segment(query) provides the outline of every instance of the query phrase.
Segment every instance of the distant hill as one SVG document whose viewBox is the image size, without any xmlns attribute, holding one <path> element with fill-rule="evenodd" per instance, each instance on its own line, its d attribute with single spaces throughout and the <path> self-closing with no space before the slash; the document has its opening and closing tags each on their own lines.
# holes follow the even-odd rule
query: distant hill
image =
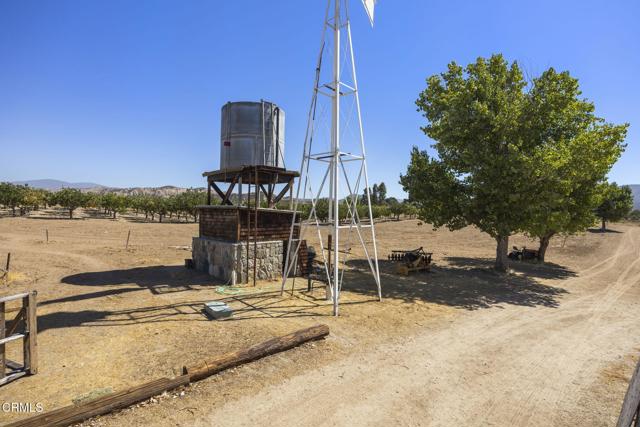
<svg viewBox="0 0 640 427">
<path fill-rule="evenodd" d="M 634 209 L 636 209 L 640 210 L 640 185 L 630 185 L 628 186 L 632 189 L 634 200 Z"/>
<path fill-rule="evenodd" d="M 101 194 L 108 193 L 113 193 L 123 195 L 150 195 L 166 197 L 182 193 L 188 190 L 185 188 L 170 186 L 163 186 L 161 187 L 144 187 L 122 188 L 98 187 L 85 190 Z"/>
<path fill-rule="evenodd" d="M 77 183 L 73 183 L 52 179 L 40 179 L 38 180 L 16 181 L 12 183 L 19 185 L 28 185 L 29 187 L 48 190 L 51 191 L 57 191 L 63 188 L 74 188 L 84 190 L 92 188 L 100 188 L 104 187 L 95 183 L 87 183 L 81 182 Z"/>
<path fill-rule="evenodd" d="M 14 181 L 13 184 L 26 185 L 33 188 L 44 189 L 50 191 L 57 191 L 63 188 L 73 188 L 78 189 L 84 192 L 90 192 L 102 194 L 109 193 L 113 193 L 123 195 L 150 195 L 166 197 L 182 193 L 188 189 L 174 186 L 150 187 L 142 187 L 120 188 L 107 187 L 96 183 L 73 183 L 51 179 L 42 179 L 40 180 Z M 204 191 L 204 188 L 199 189 Z"/>
</svg>

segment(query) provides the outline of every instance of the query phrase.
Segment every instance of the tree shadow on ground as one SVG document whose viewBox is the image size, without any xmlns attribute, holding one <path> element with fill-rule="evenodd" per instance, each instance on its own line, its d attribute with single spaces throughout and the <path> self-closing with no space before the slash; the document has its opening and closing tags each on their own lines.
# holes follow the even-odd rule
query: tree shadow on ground
<svg viewBox="0 0 640 427">
<path fill-rule="evenodd" d="M 115 310 L 98 310 L 60 311 L 44 314 L 38 316 L 38 329 L 41 334 L 45 330 L 76 327 L 107 327 L 133 325 L 166 322 L 207 322 L 211 321 L 204 311 L 204 303 L 214 300 L 227 303 L 233 310 L 233 317 L 222 321 L 237 321 L 266 318 L 276 319 L 283 318 L 315 317 L 330 315 L 324 308 L 324 304 L 319 303 L 310 298 L 298 295 L 295 299 L 287 294 L 281 296 L 279 291 L 264 291 L 244 295 L 222 296 L 218 298 L 191 301 L 172 304 L 166 304 Z"/>
<path fill-rule="evenodd" d="M 577 273 L 572 270 L 558 264 L 547 262 L 542 263 L 535 260 L 526 260 L 524 261 L 513 261 L 509 263 L 509 268 L 517 273 L 525 275 L 530 278 L 541 279 L 565 279 L 573 277 L 577 277 Z M 455 267 L 488 270 L 493 273 L 492 269 L 494 265 L 494 260 L 481 258 L 459 257 L 444 257 L 448 264 Z"/>
<path fill-rule="evenodd" d="M 188 269 L 182 266 L 165 266 L 161 265 L 119 270 L 81 273 L 68 276 L 61 279 L 61 283 L 84 286 L 109 286 L 127 284 L 134 284 L 140 287 L 145 288 L 155 294 L 163 294 L 177 292 L 198 290 L 205 286 L 209 288 L 215 285 L 222 285 L 223 283 L 214 279 L 209 275 Z"/>
<path fill-rule="evenodd" d="M 175 321 L 207 321 L 201 311 L 202 302 L 192 302 L 117 310 L 99 310 L 61 311 L 38 315 L 38 327 L 39 333 L 51 329 L 76 327 L 119 326 Z"/>
<path fill-rule="evenodd" d="M 608 228 L 604 230 L 603 230 L 600 228 L 591 228 L 587 230 L 589 233 L 598 234 L 614 233 L 617 234 L 623 233 L 622 231 L 618 231 L 613 229 Z"/>
<path fill-rule="evenodd" d="M 432 303 L 470 310 L 474 310 L 496 306 L 513 305 L 531 307 L 541 306 L 554 308 L 559 306 L 559 298 L 568 292 L 564 289 L 539 283 L 538 278 L 551 278 L 562 279 L 571 277 L 576 274 L 561 266 L 553 266 L 545 267 L 524 265 L 516 266 L 516 274 L 503 274 L 495 272 L 490 268 L 492 261 L 488 260 L 468 258 L 452 258 L 451 264 L 442 266 L 433 265 L 430 272 L 413 272 L 408 277 L 395 274 L 395 263 L 390 261 L 380 261 L 382 297 L 402 300 L 408 303 L 419 301 Z M 352 265 L 358 269 L 345 274 L 343 289 L 350 291 L 373 296 L 378 292 L 370 275 L 366 261 L 356 260 Z"/>
</svg>

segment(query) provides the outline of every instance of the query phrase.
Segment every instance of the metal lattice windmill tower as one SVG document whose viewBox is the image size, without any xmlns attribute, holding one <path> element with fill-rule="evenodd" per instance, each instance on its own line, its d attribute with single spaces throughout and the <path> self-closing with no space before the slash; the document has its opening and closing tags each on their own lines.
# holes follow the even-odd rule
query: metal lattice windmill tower
<svg viewBox="0 0 640 427">
<path fill-rule="evenodd" d="M 303 238 L 306 228 L 315 227 L 320 244 L 319 258 L 323 263 L 334 315 L 338 315 L 339 303 L 345 268 L 351 254 L 352 244 L 361 247 L 373 277 L 373 285 L 377 287 L 378 298 L 382 299 L 375 230 L 373 220 L 369 187 L 364 137 L 349 16 L 349 0 L 328 0 L 326 10 L 306 135 L 302 162 L 294 207 L 297 213 L 300 202 L 310 203 L 309 217 L 294 219 L 287 252 L 282 289 L 283 293 L 287 277 L 295 271 L 298 261 L 301 240 L 293 238 L 298 235 Z M 361 0 L 372 24 L 376 0 Z M 322 234 L 322 230 L 331 235 L 331 247 L 327 249 Z M 331 60 L 331 66 L 324 66 L 326 61 Z M 295 232 L 295 227 L 300 227 L 300 233 Z"/>
</svg>

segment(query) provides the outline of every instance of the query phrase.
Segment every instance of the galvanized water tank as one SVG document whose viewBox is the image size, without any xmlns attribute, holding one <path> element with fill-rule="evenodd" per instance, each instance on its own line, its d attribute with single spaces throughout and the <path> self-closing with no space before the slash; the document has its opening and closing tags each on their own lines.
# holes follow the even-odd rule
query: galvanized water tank
<svg viewBox="0 0 640 427">
<path fill-rule="evenodd" d="M 222 111 L 220 169 L 230 169 L 245 166 L 264 165 L 284 168 L 284 145 L 285 113 L 276 104 L 264 101 L 258 102 L 230 102 L 223 106 Z"/>
</svg>

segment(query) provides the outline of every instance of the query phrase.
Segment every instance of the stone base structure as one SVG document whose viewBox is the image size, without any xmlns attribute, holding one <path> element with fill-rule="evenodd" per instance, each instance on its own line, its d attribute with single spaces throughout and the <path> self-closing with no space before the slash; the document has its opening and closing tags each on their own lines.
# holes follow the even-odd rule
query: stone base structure
<svg viewBox="0 0 640 427">
<path fill-rule="evenodd" d="M 257 251 L 254 257 L 254 242 L 249 242 L 247 251 L 247 242 L 232 242 L 206 237 L 194 237 L 192 244 L 192 255 L 195 269 L 208 274 L 231 285 L 248 283 L 253 277 L 254 265 L 254 258 L 256 263 L 256 279 L 261 280 L 274 280 L 282 277 L 284 258 L 285 244 L 284 240 L 262 241 L 257 242 Z"/>
</svg>

